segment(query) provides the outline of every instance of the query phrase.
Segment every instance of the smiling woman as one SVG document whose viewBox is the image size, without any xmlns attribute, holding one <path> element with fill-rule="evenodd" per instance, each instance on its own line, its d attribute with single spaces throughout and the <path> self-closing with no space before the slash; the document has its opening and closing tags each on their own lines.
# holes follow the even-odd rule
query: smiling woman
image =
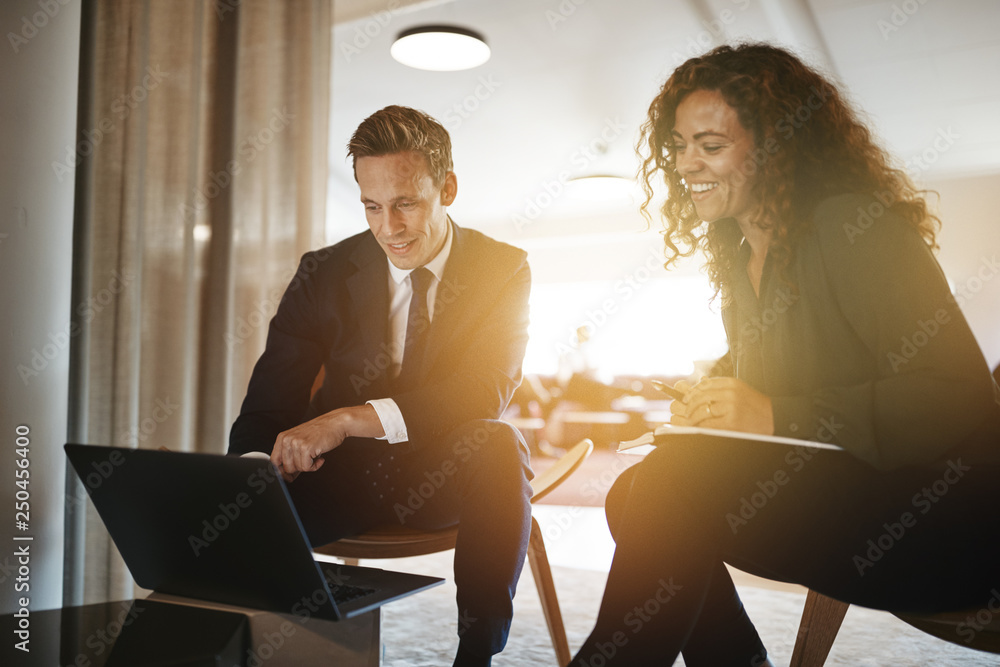
<svg viewBox="0 0 1000 667">
<path fill-rule="evenodd" d="M 753 188 L 755 183 L 754 174 L 748 173 L 745 167 L 754 146 L 753 136 L 739 123 L 736 111 L 726 103 L 719 90 L 696 90 L 683 99 L 677 110 L 677 122 L 673 130 L 677 169 L 684 181 L 700 219 L 711 222 L 724 218 L 733 218 L 745 224 L 749 222 L 756 206 Z"/>
<path fill-rule="evenodd" d="M 733 376 L 677 383 L 685 398 L 670 402 L 671 424 L 724 430 L 731 434 L 670 435 L 643 461 L 622 474 L 607 497 L 607 516 L 617 547 L 596 626 L 571 665 L 670 665 L 681 651 L 687 665 L 770 665 L 766 650 L 739 598 L 724 563 L 768 578 L 797 583 L 837 600 L 893 611 L 941 611 L 983 604 L 999 584 L 1000 530 L 994 489 L 1000 464 L 1000 392 L 933 255 L 936 222 L 908 177 L 896 169 L 831 83 L 787 51 L 761 43 L 718 48 L 677 68 L 651 105 L 641 144 L 648 154 L 641 171 L 649 195 L 653 179 L 663 178 L 671 192 L 662 208 L 668 265 L 699 248 L 707 254 L 710 279 L 722 297 L 722 316 L 733 362 Z M 776 440 L 733 436 L 734 431 L 838 445 L 791 449 Z M 637 608 L 649 611 L 643 627 L 629 627 L 628 618 Z M 872 218 L 863 231 L 854 230 L 859 210 Z M 668 605 L 659 597 L 666 584 L 671 589 Z M 887 545 L 866 558 L 870 543 Z M 938 489 L 931 501 L 921 489 Z M 747 512 L 747 498 L 761 498 Z"/>
</svg>

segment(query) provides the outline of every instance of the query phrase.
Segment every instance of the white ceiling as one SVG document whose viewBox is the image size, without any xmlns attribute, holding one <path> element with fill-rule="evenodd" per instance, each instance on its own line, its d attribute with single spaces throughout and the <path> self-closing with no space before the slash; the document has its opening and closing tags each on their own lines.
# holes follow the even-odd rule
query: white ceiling
<svg viewBox="0 0 1000 667">
<path fill-rule="evenodd" d="M 356 126 L 370 113 L 388 104 L 406 104 L 432 113 L 451 131 L 460 191 L 450 212 L 458 222 L 527 249 L 533 272 L 532 321 L 546 325 L 534 333 L 528 355 L 548 360 L 557 356 L 541 329 L 572 333 L 606 298 L 621 306 L 639 304 L 651 313 L 669 306 L 672 318 L 690 323 L 706 312 L 697 258 L 670 271 L 636 275 L 663 256 L 657 221 L 648 229 L 631 201 L 593 204 L 560 187 L 559 178 L 593 173 L 635 174 L 635 136 L 652 98 L 674 67 L 686 58 L 726 41 L 749 39 L 782 43 L 837 80 L 890 150 L 922 185 L 939 191 L 943 226 L 939 259 L 952 285 L 981 287 L 962 307 L 991 365 L 1000 359 L 1000 279 L 980 278 L 1000 254 L 1000 1 L 996 0 L 476 0 L 335 0 L 335 13 L 328 236 L 331 242 L 367 227 L 343 147 Z M 452 23 L 484 33 L 494 53 L 490 61 L 473 71 L 445 73 L 415 71 L 392 61 L 388 50 L 397 32 L 426 23 Z M 601 333 L 615 349 L 658 347 L 630 337 L 649 326 L 621 315 Z M 663 323 L 658 346 L 697 358 L 696 341 L 670 339 L 692 328 Z M 634 277 L 651 279 L 641 296 L 624 305 L 615 287 Z M 693 300 L 682 313 L 678 303 Z M 559 286 L 577 285 L 571 293 Z"/>
<path fill-rule="evenodd" d="M 854 0 L 466 0 L 420 2 L 396 0 L 337 0 L 334 49 L 331 151 L 333 208 L 356 212 L 349 225 L 363 224 L 349 164 L 344 159 L 344 145 L 357 124 L 371 112 L 388 104 L 403 104 L 425 110 L 442 121 L 452 134 L 461 194 L 451 212 L 466 225 L 489 229 L 501 237 L 549 235 L 559 227 L 536 222 L 558 220 L 571 203 L 555 182 L 561 177 L 594 173 L 635 174 L 635 135 L 654 94 L 676 63 L 727 40 L 752 39 L 783 43 L 840 81 L 890 149 L 922 180 L 1000 172 L 1000 4 L 994 0 L 897 0 L 885 2 Z M 490 61 L 475 70 L 447 73 L 412 70 L 393 61 L 387 51 L 398 31 L 424 23 L 457 24 L 483 32 L 493 51 Z M 933 149 L 940 132 L 952 138 L 943 153 Z M 550 205 L 545 189 L 558 195 Z"/>
</svg>

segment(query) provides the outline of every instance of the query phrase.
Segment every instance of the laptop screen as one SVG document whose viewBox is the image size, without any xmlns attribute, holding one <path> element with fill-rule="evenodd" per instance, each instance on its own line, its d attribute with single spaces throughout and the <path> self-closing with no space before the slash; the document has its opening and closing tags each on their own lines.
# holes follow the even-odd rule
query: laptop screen
<svg viewBox="0 0 1000 667">
<path fill-rule="evenodd" d="M 336 619 L 340 616 L 327 583 L 315 559 L 282 479 L 268 460 L 215 455 L 67 444 L 65 450 L 136 582 L 144 588 L 170 594 L 288 613 Z"/>
</svg>

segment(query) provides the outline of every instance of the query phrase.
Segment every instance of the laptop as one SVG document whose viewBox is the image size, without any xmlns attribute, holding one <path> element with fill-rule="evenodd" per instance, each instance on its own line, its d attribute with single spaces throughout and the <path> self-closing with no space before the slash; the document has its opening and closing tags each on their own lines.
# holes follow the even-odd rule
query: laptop
<svg viewBox="0 0 1000 667">
<path fill-rule="evenodd" d="M 356 616 L 389 602 L 443 583 L 441 578 L 316 561 L 284 481 L 267 459 L 74 444 L 66 444 L 65 451 L 138 586 L 157 592 L 311 618 L 334 620 Z"/>
</svg>

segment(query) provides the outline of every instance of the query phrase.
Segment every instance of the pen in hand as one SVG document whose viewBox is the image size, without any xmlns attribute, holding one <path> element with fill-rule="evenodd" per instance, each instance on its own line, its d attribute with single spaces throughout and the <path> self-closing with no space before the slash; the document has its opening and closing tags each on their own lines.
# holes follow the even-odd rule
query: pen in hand
<svg viewBox="0 0 1000 667">
<path fill-rule="evenodd" d="M 668 395 L 674 399 L 683 401 L 687 394 L 663 382 L 654 379 L 650 381 L 653 386 L 660 391 Z"/>
</svg>

